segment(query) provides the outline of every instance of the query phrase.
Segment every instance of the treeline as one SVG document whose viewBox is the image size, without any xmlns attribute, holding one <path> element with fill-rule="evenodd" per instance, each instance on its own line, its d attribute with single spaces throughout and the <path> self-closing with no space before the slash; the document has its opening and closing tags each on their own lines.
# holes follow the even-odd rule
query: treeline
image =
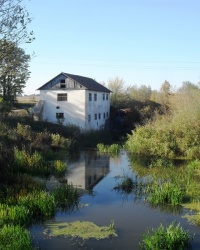
<svg viewBox="0 0 200 250">
<path fill-rule="evenodd" d="M 200 157 L 200 90 L 199 86 L 188 82 L 184 82 L 181 88 L 180 88 L 175 92 L 166 92 L 164 96 L 162 107 L 163 113 L 155 112 L 154 116 L 146 122 L 143 126 L 139 125 L 128 137 L 126 145 L 128 150 L 141 157 L 156 157 L 174 159 L 174 158 L 189 159 L 199 159 Z"/>
</svg>

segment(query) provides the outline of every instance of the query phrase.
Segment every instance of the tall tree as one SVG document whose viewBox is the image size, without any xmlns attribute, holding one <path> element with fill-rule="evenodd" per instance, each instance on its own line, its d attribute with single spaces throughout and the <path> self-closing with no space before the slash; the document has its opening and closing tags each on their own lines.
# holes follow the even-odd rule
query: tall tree
<svg viewBox="0 0 200 250">
<path fill-rule="evenodd" d="M 14 100 L 17 94 L 21 94 L 25 85 L 26 82 L 29 77 L 30 73 L 28 69 L 29 65 L 30 55 L 25 54 L 24 50 L 16 46 L 15 43 L 6 41 L 7 40 L 3 40 L 1 41 L 0 42 L 0 55 L 3 50 L 5 49 L 3 48 L 8 47 L 11 49 L 12 53 L 7 53 L 0 61 L 0 93 L 2 94 L 3 102 L 7 102 L 12 103 Z"/>
<path fill-rule="evenodd" d="M 109 80 L 108 84 L 108 88 L 112 91 L 111 97 L 111 101 L 112 105 L 117 106 L 118 106 L 121 100 L 124 95 L 125 88 L 124 84 L 125 86 L 123 79 L 118 77 L 114 77 L 116 78 Z"/>
</svg>

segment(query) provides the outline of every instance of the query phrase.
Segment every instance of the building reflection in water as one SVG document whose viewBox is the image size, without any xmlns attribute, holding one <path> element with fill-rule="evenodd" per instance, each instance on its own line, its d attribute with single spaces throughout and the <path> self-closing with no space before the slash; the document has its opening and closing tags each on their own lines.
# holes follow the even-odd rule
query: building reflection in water
<svg viewBox="0 0 200 250">
<path fill-rule="evenodd" d="M 67 176 L 67 181 L 70 185 L 71 182 L 73 185 L 86 190 L 91 189 L 102 179 L 104 178 L 104 176 L 108 174 L 109 170 L 109 156 L 103 155 L 98 155 L 96 151 L 85 151 L 87 152 L 82 151 L 79 158 L 76 162 L 70 163 L 68 165 L 68 170 L 69 172 Z"/>
</svg>

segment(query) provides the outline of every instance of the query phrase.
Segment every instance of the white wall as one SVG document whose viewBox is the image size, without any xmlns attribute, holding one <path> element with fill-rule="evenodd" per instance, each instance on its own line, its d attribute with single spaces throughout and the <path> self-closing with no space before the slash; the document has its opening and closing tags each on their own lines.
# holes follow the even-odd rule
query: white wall
<svg viewBox="0 0 200 250">
<path fill-rule="evenodd" d="M 53 123 L 57 123 L 58 121 L 56 117 L 56 113 L 64 113 L 64 118 L 63 125 L 72 124 L 79 126 L 82 129 L 98 129 L 105 125 L 105 121 L 109 118 L 110 114 L 110 97 L 109 93 L 105 93 L 105 100 L 103 100 L 103 93 L 99 92 L 80 89 L 62 90 L 64 89 L 54 90 L 40 90 L 40 100 L 45 100 L 43 112 L 42 120 L 46 120 Z M 67 101 L 57 101 L 57 93 L 67 93 Z M 89 101 L 89 93 L 93 94 L 92 95 L 92 101 Z M 97 101 L 94 100 L 94 94 L 97 94 Z M 91 118 L 89 122 L 88 118 L 89 114 Z M 97 119 L 95 121 L 95 114 L 97 115 Z M 106 100 L 106 95 L 108 95 L 108 100 Z M 55 108 L 59 105 L 59 109 Z M 100 118 L 98 117 L 100 113 Z"/>
<path fill-rule="evenodd" d="M 102 92 L 98 92 L 92 91 L 87 90 L 86 93 L 86 125 L 87 129 L 98 129 L 105 125 L 106 118 L 107 119 L 108 119 L 110 115 L 110 98 L 109 93 L 104 93 L 105 95 L 105 100 L 103 100 L 103 94 Z M 89 93 L 93 94 L 92 95 L 92 101 L 89 101 Z M 94 94 L 97 94 L 97 101 L 94 100 Z M 91 121 L 89 123 L 88 119 L 88 115 L 92 116 L 91 117 Z M 106 94 L 108 94 L 108 100 L 106 100 Z M 97 118 L 95 121 L 95 114 L 97 114 Z M 104 116 L 104 112 L 105 114 L 105 119 Z M 99 117 L 99 113 L 100 115 L 100 120 Z"/>
<path fill-rule="evenodd" d="M 40 99 L 45 101 L 43 112 L 43 115 L 42 119 L 53 123 L 57 123 L 58 121 L 56 117 L 56 113 L 64 113 L 64 118 L 63 125 L 72 124 L 78 125 L 81 128 L 85 129 L 85 90 L 41 90 L 40 93 Z M 67 93 L 67 101 L 57 101 L 57 94 L 60 93 Z M 59 109 L 55 108 L 59 106 Z"/>
</svg>

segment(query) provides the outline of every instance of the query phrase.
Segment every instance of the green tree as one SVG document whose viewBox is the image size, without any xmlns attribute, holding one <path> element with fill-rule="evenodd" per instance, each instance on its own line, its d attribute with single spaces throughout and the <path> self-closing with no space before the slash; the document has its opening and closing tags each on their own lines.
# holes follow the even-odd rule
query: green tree
<svg viewBox="0 0 200 250">
<path fill-rule="evenodd" d="M 5 47 L 9 47 L 12 52 L 13 53 L 7 53 L 0 61 L 0 93 L 2 94 L 3 102 L 6 102 L 13 103 L 14 100 L 17 94 L 21 94 L 25 85 L 26 82 L 29 77 L 30 73 L 28 69 L 29 65 L 28 64 L 30 59 L 30 55 L 25 54 L 24 50 L 16 46 L 15 43 L 6 41 L 7 40 L 1 40 L 0 43 L 0 55 L 5 49 Z"/>
<path fill-rule="evenodd" d="M 112 91 L 111 98 L 111 102 L 113 106 L 119 106 L 120 103 L 124 96 L 125 90 L 125 84 L 122 78 L 116 77 L 113 79 L 109 80 L 108 84 L 108 88 Z"/>
</svg>

